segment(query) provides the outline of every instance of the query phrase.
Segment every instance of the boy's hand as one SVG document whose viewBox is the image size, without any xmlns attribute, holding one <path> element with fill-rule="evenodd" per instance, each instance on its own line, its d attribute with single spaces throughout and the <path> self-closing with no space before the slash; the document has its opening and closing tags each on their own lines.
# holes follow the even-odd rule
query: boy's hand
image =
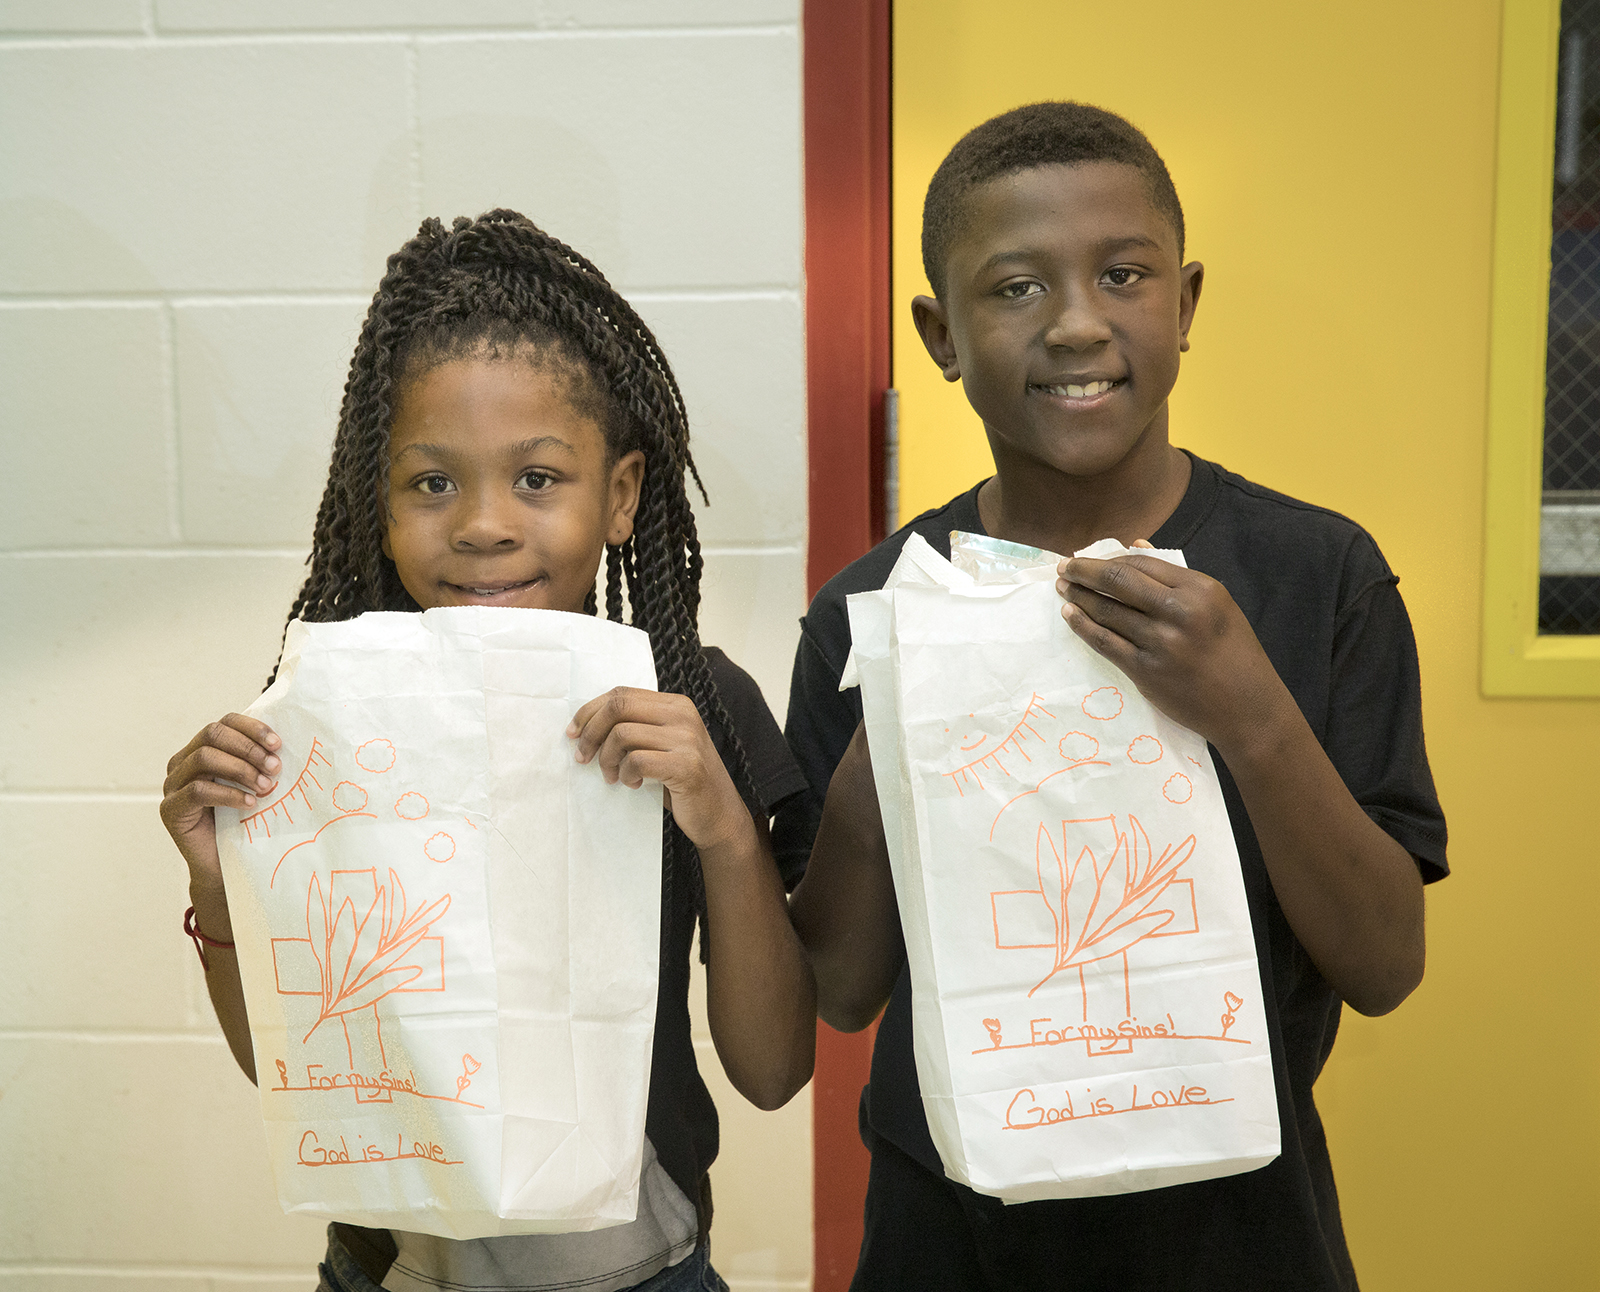
<svg viewBox="0 0 1600 1292">
<path fill-rule="evenodd" d="M 667 790 L 668 804 L 680 828 L 703 854 L 754 831 L 751 815 L 738 794 L 692 700 L 682 695 L 618 687 L 582 705 L 566 731 L 577 743 L 576 757 L 579 764 L 597 760 L 607 783 L 621 782 L 631 788 L 639 788 L 646 779 L 660 782 Z"/>
<path fill-rule="evenodd" d="M 1068 557 L 1058 567 L 1057 591 L 1064 597 L 1063 616 L 1081 639 L 1120 668 L 1156 707 L 1226 752 L 1259 727 L 1264 712 L 1287 692 L 1247 620 L 1223 585 L 1204 574 L 1154 558 L 1135 555 L 1103 560 Z"/>
<path fill-rule="evenodd" d="M 160 810 L 162 821 L 190 866 L 192 882 L 219 888 L 221 884 L 213 808 L 219 805 L 245 810 L 256 805 L 256 795 L 238 786 L 254 786 L 257 793 L 267 794 L 276 786 L 281 764 L 277 754 L 282 740 L 262 721 L 232 712 L 204 728 L 169 761 Z"/>
<path fill-rule="evenodd" d="M 1135 554 L 1109 560 L 1063 559 L 1057 589 L 1064 596 L 1063 616 L 1086 643 L 1119 666 L 1158 709 L 1202 735 L 1219 751 L 1238 785 L 1283 914 L 1322 975 L 1347 1003 L 1364 1014 L 1383 1014 L 1402 1002 L 1422 977 L 1425 955 L 1421 873 L 1413 860 L 1353 799 L 1235 602 L 1222 585 L 1206 575 Z"/>
</svg>

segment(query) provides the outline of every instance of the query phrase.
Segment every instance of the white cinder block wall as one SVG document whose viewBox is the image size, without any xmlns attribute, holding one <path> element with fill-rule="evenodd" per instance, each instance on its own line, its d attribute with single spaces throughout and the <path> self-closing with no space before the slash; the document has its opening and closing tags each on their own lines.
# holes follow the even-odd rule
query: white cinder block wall
<svg viewBox="0 0 1600 1292">
<path fill-rule="evenodd" d="M 449 217 L 502 205 L 521 209 L 594 258 L 658 331 L 684 386 L 712 506 L 700 514 L 708 555 L 703 633 L 754 672 L 780 715 L 803 593 L 804 487 L 799 0 L 0 0 L 0 434 L 7 485 L 0 530 L 0 1292 L 309 1291 L 321 1230 L 281 1216 L 268 1182 L 254 1091 L 233 1066 L 214 1027 L 195 956 L 179 928 L 186 878 L 155 814 L 166 760 L 201 724 L 258 693 L 300 577 L 353 337 L 384 261 L 428 213 Z M 755 1113 L 728 1088 L 701 1023 L 701 1059 L 724 1115 L 714 1255 L 737 1288 L 804 1288 L 810 1271 L 809 1094 L 775 1116 Z"/>
</svg>

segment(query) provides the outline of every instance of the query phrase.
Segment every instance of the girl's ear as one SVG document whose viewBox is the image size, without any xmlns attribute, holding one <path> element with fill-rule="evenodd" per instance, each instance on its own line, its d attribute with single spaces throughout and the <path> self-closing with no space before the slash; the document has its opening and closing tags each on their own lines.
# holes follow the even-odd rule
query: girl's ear
<svg viewBox="0 0 1600 1292">
<path fill-rule="evenodd" d="M 633 535 L 635 518 L 641 496 L 645 457 L 641 450 L 634 450 L 619 458 L 612 468 L 609 485 L 609 519 L 606 542 L 614 546 L 624 543 Z"/>
</svg>

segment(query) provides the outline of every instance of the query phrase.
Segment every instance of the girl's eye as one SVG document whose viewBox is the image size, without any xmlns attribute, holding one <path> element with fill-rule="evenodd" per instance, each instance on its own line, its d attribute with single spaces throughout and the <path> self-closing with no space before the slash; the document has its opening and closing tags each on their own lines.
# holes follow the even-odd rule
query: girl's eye
<svg viewBox="0 0 1600 1292">
<path fill-rule="evenodd" d="M 423 477 L 417 481 L 415 487 L 424 494 L 436 495 L 448 492 L 453 486 L 448 477 L 441 474 L 431 474 Z"/>
<path fill-rule="evenodd" d="M 1105 278 L 1114 286 L 1122 287 L 1132 285 L 1143 279 L 1145 275 L 1139 270 L 1123 266 L 1119 266 L 1106 271 Z"/>
<path fill-rule="evenodd" d="M 1021 299 L 1038 294 L 1044 290 L 1040 283 L 1031 281 L 1008 282 L 1000 287 L 998 294 L 1007 299 Z"/>
<path fill-rule="evenodd" d="M 553 483 L 553 478 L 546 472 L 535 469 L 530 469 L 521 476 L 518 482 L 521 487 L 534 492 L 542 491 Z"/>
</svg>

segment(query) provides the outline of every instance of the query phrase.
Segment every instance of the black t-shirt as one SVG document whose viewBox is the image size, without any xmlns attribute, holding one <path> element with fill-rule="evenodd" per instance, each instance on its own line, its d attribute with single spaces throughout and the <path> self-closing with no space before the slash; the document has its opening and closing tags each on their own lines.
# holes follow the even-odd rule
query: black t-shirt
<svg viewBox="0 0 1600 1292">
<path fill-rule="evenodd" d="M 1395 578 L 1370 535 L 1346 518 L 1259 487 L 1211 463 L 1194 458 L 1191 482 L 1181 504 L 1150 540 L 1158 547 L 1182 548 L 1188 565 L 1219 580 L 1233 596 L 1357 803 L 1417 860 L 1426 882 L 1446 875 L 1446 832 L 1423 746 L 1417 650 Z M 1235 833 L 1267 1002 L 1282 1138 L 1281 1157 L 1255 1172 L 1142 1193 L 1004 1208 L 1029 1224 L 1028 1269 L 1072 1269 L 1085 1287 L 1346 1289 L 1356 1285 L 1342 1232 L 1331 1167 L 1311 1088 L 1333 1046 L 1342 1007 L 1291 930 L 1273 892 L 1258 843 L 1236 786 L 1220 756 L 1212 752 Z M 974 489 L 919 517 L 833 578 L 817 595 L 801 625 L 786 732 L 810 786 L 777 815 L 774 846 L 785 875 L 804 868 L 831 776 L 861 719 L 860 692 L 836 689 L 850 646 L 845 597 L 881 587 L 911 532 L 948 556 L 950 530 L 983 533 Z M 910 980 L 904 965 L 879 1027 L 862 1112 L 865 1125 L 934 1172 L 944 1173 L 926 1126 L 913 1057 Z"/>
<path fill-rule="evenodd" d="M 692 1041 L 688 999 L 695 916 L 688 883 L 665 883 L 661 930 L 662 954 L 646 1125 L 646 1132 L 664 1169 L 692 1202 L 702 1200 L 702 1182 L 719 1149 L 719 1129 L 716 1109 L 698 1070 Z M 703 651 L 720 696 L 744 750 L 756 793 L 754 800 L 744 794 L 752 816 L 764 821 L 806 788 L 806 783 L 755 681 L 717 648 L 707 647 Z M 708 730 L 735 783 L 739 786 L 726 734 L 713 724 Z"/>
</svg>

